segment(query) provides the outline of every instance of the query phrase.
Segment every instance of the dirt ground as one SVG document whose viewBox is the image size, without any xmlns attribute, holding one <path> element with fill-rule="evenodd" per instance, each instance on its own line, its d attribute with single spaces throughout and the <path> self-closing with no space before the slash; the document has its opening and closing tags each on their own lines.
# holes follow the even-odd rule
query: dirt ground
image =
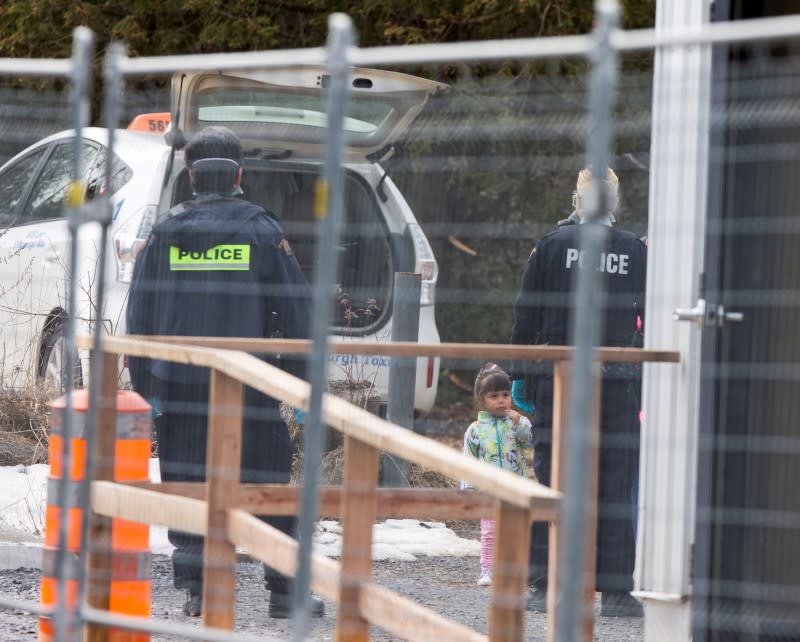
<svg viewBox="0 0 800 642">
<path fill-rule="evenodd" d="M 486 633 L 490 590 L 476 585 L 478 562 L 476 557 L 419 558 L 416 562 L 375 562 L 374 577 L 377 582 L 419 602 L 473 629 Z M 291 622 L 286 620 L 271 620 L 267 614 L 268 595 L 263 586 L 261 565 L 241 561 L 238 566 L 236 610 L 236 631 L 273 636 L 278 639 L 291 639 Z M 152 588 L 152 616 L 156 619 L 176 623 L 199 624 L 199 619 L 184 616 L 181 609 L 185 598 L 184 592 L 172 588 L 170 559 L 164 556 L 155 556 L 153 561 Z M 38 601 L 40 571 L 32 569 L 0 570 L 0 595 L 14 599 Z M 35 616 L 21 612 L 0 609 L 0 642 L 34 642 L 37 638 L 37 624 Z M 630 618 L 606 618 L 597 616 L 595 640 L 613 642 L 642 641 L 643 627 L 642 620 Z M 325 617 L 314 621 L 308 639 L 316 641 L 333 641 L 335 628 L 335 607 L 327 601 Z M 543 614 L 526 613 L 526 641 L 546 641 L 546 620 Z M 371 640 L 386 642 L 401 639 L 373 627 Z M 153 635 L 152 642 L 176 642 L 184 638 Z"/>
</svg>

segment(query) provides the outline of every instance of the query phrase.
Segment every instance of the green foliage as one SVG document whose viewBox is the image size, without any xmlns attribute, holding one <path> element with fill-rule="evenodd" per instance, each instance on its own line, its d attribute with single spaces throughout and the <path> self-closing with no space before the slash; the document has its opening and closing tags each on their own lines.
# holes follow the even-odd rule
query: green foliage
<svg viewBox="0 0 800 642">
<path fill-rule="evenodd" d="M 589 32 L 593 19 L 593 2 L 588 0 L 406 0 L 279 0 L 272 2 L 256 0 L 96 0 L 4 0 L 0 9 L 0 57 L 64 57 L 70 54 L 72 29 L 83 24 L 95 32 L 100 54 L 111 39 L 121 39 L 127 43 L 131 55 L 162 55 L 320 46 L 325 42 L 328 15 L 336 11 L 351 15 L 358 30 L 360 45 L 365 46 L 547 36 Z M 656 0 L 623 0 L 623 27 L 634 28 L 653 26 Z"/>
</svg>

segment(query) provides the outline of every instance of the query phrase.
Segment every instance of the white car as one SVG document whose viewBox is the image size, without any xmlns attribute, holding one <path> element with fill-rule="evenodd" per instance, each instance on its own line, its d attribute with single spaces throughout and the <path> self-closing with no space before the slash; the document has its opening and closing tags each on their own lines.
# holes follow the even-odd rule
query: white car
<svg viewBox="0 0 800 642">
<path fill-rule="evenodd" d="M 108 333 L 125 334 L 125 304 L 136 252 L 154 223 L 173 205 L 192 197 L 181 149 L 169 145 L 163 132 L 188 139 L 202 127 L 221 123 L 240 135 L 244 154 L 243 197 L 260 204 L 277 215 L 309 281 L 313 283 L 313 192 L 323 164 L 326 124 L 322 95 L 327 79 L 321 67 L 296 66 L 283 69 L 222 74 L 214 72 L 176 74 L 172 81 L 172 113 L 179 116 L 171 124 L 169 114 L 143 115 L 131 129 L 115 131 L 112 185 L 104 185 L 108 132 L 101 128 L 85 128 L 81 145 L 83 176 L 88 200 L 110 189 L 114 218 L 109 234 L 105 303 L 100 317 Z M 407 203 L 379 162 L 432 95 L 445 87 L 439 83 L 395 72 L 353 69 L 351 98 L 345 120 L 347 136 L 344 203 L 345 223 L 339 247 L 341 270 L 338 280 L 342 293 L 331 333 L 343 341 L 387 341 L 391 338 L 393 273 L 414 272 L 422 274 L 419 342 L 432 343 L 440 341 L 433 310 L 438 267 L 428 242 Z M 62 204 L 72 171 L 74 133 L 66 130 L 37 142 L 0 167 L 0 347 L 1 387 L 18 387 L 38 379 L 62 385 L 69 262 L 69 231 Z M 93 303 L 98 282 L 97 265 L 101 240 L 99 225 L 92 223 L 80 226 L 77 283 L 76 332 L 88 334 L 98 313 Z M 371 382 L 382 399 L 386 399 L 389 357 L 331 354 L 330 379 Z M 439 359 L 418 358 L 415 406 L 423 414 L 433 406 L 437 387 Z M 77 385 L 86 381 L 88 353 L 75 355 Z"/>
</svg>

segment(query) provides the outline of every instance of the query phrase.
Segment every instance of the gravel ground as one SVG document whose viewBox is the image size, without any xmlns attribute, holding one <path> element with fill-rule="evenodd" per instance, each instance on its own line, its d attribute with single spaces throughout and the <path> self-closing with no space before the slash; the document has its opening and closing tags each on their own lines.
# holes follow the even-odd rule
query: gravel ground
<svg viewBox="0 0 800 642">
<path fill-rule="evenodd" d="M 428 606 L 434 610 L 471 628 L 486 633 L 490 590 L 476 585 L 478 573 L 478 557 L 420 557 L 414 562 L 374 562 L 374 578 L 377 583 Z M 260 563 L 239 562 L 237 576 L 236 631 L 267 635 L 272 639 L 291 640 L 290 621 L 270 619 L 267 614 L 268 593 L 264 590 Z M 153 557 L 152 578 L 152 615 L 155 620 L 198 626 L 200 619 L 183 616 L 182 609 L 185 593 L 172 587 L 171 561 L 165 556 L 157 555 Z M 429 416 L 425 430 L 426 434 L 460 450 L 464 429 L 474 413 L 471 403 L 456 404 L 440 416 Z M 38 603 L 40 576 L 39 569 L 20 568 L 12 570 L 0 570 L 0 597 Z M 595 640 L 605 642 L 630 642 L 643 640 L 643 623 L 640 619 L 599 617 L 599 597 L 595 607 Z M 37 640 L 37 618 L 25 612 L 0 608 L 0 642 L 33 642 Z M 313 622 L 308 640 L 329 641 L 334 639 L 336 611 L 333 604 L 326 601 L 326 616 Z M 526 641 L 546 641 L 546 618 L 544 614 L 526 613 Z M 470 522 L 447 523 L 462 537 L 479 539 L 478 524 Z M 374 627 L 370 639 L 381 642 L 400 639 Z M 153 635 L 150 642 L 177 642 L 186 638 Z"/>
<path fill-rule="evenodd" d="M 476 585 L 478 561 L 475 557 L 459 558 L 420 558 L 415 562 L 375 562 L 374 577 L 379 584 L 386 586 L 474 629 L 486 633 L 489 590 Z M 267 617 L 267 595 L 263 587 L 261 565 L 249 562 L 239 562 L 237 579 L 236 630 L 267 634 L 279 639 L 291 639 L 290 622 Z M 154 556 L 152 581 L 153 599 L 152 614 L 155 619 L 178 623 L 199 624 L 198 619 L 184 616 L 181 609 L 185 597 L 183 592 L 173 588 L 171 581 L 171 562 L 167 556 Z M 20 600 L 38 601 L 40 573 L 37 569 L 20 569 L 0 571 L 0 596 Z M 24 612 L 0 609 L 0 642 L 34 642 L 37 638 L 36 617 Z M 643 627 L 642 620 L 627 618 L 597 618 L 595 640 L 617 642 L 642 640 Z M 326 616 L 314 621 L 308 639 L 324 641 L 334 639 L 335 609 L 332 603 L 326 602 Z M 527 640 L 543 642 L 546 638 L 546 623 L 544 614 L 526 613 Z M 371 640 L 386 642 L 399 639 L 374 627 Z M 184 638 L 153 635 L 152 642 L 173 642 Z"/>
</svg>

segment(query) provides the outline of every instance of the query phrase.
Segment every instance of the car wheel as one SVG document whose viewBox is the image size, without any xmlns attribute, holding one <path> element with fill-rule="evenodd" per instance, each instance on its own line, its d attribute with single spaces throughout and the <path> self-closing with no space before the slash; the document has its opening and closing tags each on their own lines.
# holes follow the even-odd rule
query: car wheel
<svg viewBox="0 0 800 642">
<path fill-rule="evenodd" d="M 53 395 L 62 395 L 66 390 L 67 380 L 66 376 L 67 358 L 66 324 L 64 320 L 57 319 L 51 323 L 43 342 L 40 359 L 39 380 L 47 391 Z M 73 367 L 73 388 L 83 387 L 83 380 L 79 355 L 77 349 L 73 349 L 72 359 Z"/>
</svg>

